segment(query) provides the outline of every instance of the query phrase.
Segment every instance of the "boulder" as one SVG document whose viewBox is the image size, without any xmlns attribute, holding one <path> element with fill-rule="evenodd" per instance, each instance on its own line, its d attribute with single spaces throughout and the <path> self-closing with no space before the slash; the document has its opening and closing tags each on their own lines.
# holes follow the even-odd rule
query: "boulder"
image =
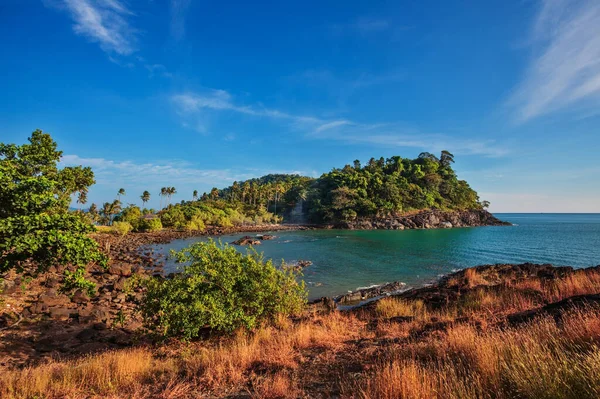
<svg viewBox="0 0 600 399">
<path fill-rule="evenodd" d="M 257 237 L 259 238 L 257 239 L 264 240 L 271 240 L 275 238 L 275 236 L 273 235 L 265 234 Z"/>
<path fill-rule="evenodd" d="M 237 240 L 232 242 L 232 244 L 237 245 L 260 245 L 261 241 L 260 240 L 250 236 L 244 236 Z"/>
<path fill-rule="evenodd" d="M 51 318 L 55 320 L 64 321 L 68 320 L 71 316 L 72 310 L 70 309 L 65 308 L 61 307 L 53 307 L 48 309 Z"/>
<path fill-rule="evenodd" d="M 63 295 L 59 295 L 53 290 L 49 290 L 44 294 L 40 295 L 38 299 L 38 303 L 41 304 L 45 307 L 49 307 L 62 305 L 68 303 L 68 298 Z"/>
<path fill-rule="evenodd" d="M 126 263 L 114 263 L 110 265 L 109 269 L 109 273 L 113 275 L 119 276 L 123 276 L 127 277 L 132 275 L 132 268 L 130 264 Z"/>
<path fill-rule="evenodd" d="M 79 304 L 84 304 L 88 302 L 89 302 L 90 298 L 88 296 L 83 290 L 79 289 L 74 293 L 74 294 L 72 298 L 71 299 L 72 302 Z"/>
</svg>

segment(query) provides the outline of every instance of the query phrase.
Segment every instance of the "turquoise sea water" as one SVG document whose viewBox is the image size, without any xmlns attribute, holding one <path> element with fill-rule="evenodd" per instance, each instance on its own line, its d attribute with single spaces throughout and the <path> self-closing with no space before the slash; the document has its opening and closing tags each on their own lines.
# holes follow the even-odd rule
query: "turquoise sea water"
<svg viewBox="0 0 600 399">
<path fill-rule="evenodd" d="M 310 260 L 314 263 L 303 271 L 310 298 L 342 294 L 357 288 L 395 281 L 401 281 L 412 287 L 431 282 L 440 276 L 462 268 L 484 264 L 533 262 L 584 267 L 600 264 L 600 214 L 495 214 L 502 220 L 512 222 L 514 226 L 392 231 L 383 230 L 365 231 L 327 230 L 275 232 L 276 239 L 264 242 L 257 250 L 264 253 L 265 257 L 280 261 Z M 173 242 L 157 247 L 163 252 L 184 247 L 201 238 L 192 238 Z M 231 242 L 246 233 L 219 237 L 224 242 Z M 176 271 L 176 264 L 167 261 L 166 271 Z"/>
</svg>

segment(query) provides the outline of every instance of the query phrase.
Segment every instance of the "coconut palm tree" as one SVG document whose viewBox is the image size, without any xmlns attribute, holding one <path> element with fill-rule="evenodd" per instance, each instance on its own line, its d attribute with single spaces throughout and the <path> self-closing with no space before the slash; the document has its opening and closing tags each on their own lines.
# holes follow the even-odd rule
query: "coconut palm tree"
<svg viewBox="0 0 600 399">
<path fill-rule="evenodd" d="M 143 207 L 145 208 L 145 204 L 150 200 L 150 194 L 148 190 L 144 191 L 140 198 L 142 198 L 141 199 L 143 203 Z"/>
<path fill-rule="evenodd" d="M 161 199 L 160 204 L 160 209 L 163 209 L 163 198 L 167 199 L 166 198 L 167 193 L 167 189 L 166 187 L 162 187 L 159 196 L 160 194 Z"/>
<path fill-rule="evenodd" d="M 83 190 L 78 193 L 77 203 L 81 204 L 80 205 L 80 211 L 81 209 L 81 205 L 83 205 L 87 203 L 87 190 Z"/>
<path fill-rule="evenodd" d="M 117 194 L 118 199 L 119 201 L 121 200 L 121 196 L 125 196 L 126 194 L 125 190 L 124 188 L 120 188 Z"/>
<path fill-rule="evenodd" d="M 193 199 L 195 202 L 198 198 L 198 192 L 199 191 L 195 190 L 193 192 Z"/>
<path fill-rule="evenodd" d="M 105 203 L 99 213 L 103 216 L 103 220 L 112 226 L 112 222 L 113 216 L 121 212 L 121 202 L 117 199 L 111 203 L 107 202 Z"/>
<path fill-rule="evenodd" d="M 170 205 L 171 196 L 177 193 L 176 188 L 174 187 L 170 187 L 169 190 L 169 203 Z"/>
</svg>

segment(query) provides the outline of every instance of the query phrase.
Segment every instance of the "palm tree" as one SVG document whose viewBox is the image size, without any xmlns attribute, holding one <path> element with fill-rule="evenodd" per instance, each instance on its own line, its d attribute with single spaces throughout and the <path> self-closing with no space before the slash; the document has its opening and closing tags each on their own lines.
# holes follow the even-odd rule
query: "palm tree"
<svg viewBox="0 0 600 399">
<path fill-rule="evenodd" d="M 160 204 L 160 209 L 163 209 L 163 198 L 165 198 L 167 194 L 167 189 L 166 187 L 162 187 L 159 196 L 160 194 L 161 199 Z"/>
<path fill-rule="evenodd" d="M 232 199 L 233 201 L 237 200 L 238 196 L 237 195 L 240 189 L 239 185 L 237 181 L 234 181 L 231 189 L 232 195 Z"/>
<path fill-rule="evenodd" d="M 214 186 L 211 190 L 210 195 L 211 199 L 214 200 L 218 199 L 219 195 L 219 190 L 215 187 Z"/>
<path fill-rule="evenodd" d="M 125 196 L 126 194 L 125 190 L 124 188 L 120 188 L 117 194 L 118 199 L 120 202 L 121 196 Z"/>
<path fill-rule="evenodd" d="M 80 205 L 80 211 L 81 209 L 81 205 L 83 205 L 87 203 L 87 190 L 83 190 L 78 193 L 78 196 L 77 203 L 81 204 Z"/>
<path fill-rule="evenodd" d="M 143 207 L 145 208 L 145 204 L 150 200 L 150 194 L 148 190 L 144 191 L 140 198 L 142 198 L 141 199 L 143 203 Z"/>
<path fill-rule="evenodd" d="M 96 222 L 98 219 L 98 211 L 97 207 L 95 203 L 92 203 L 88 210 L 88 214 L 92 222 Z"/>
<path fill-rule="evenodd" d="M 121 212 L 121 202 L 117 199 L 110 203 L 108 202 L 104 203 L 102 208 L 99 213 L 103 216 L 104 223 L 105 222 L 109 224 L 113 224 L 112 223 L 113 216 Z"/>
<path fill-rule="evenodd" d="M 199 191 L 195 190 L 193 192 L 193 199 L 195 202 L 198 198 L 198 192 Z"/>
<path fill-rule="evenodd" d="M 163 195 L 165 195 L 167 198 L 167 203 L 165 206 L 171 205 L 170 204 L 170 202 L 172 195 L 176 194 L 177 192 L 175 187 L 167 187 L 163 189 L 165 190 L 164 194 L 160 194 Z M 162 193 L 162 190 L 161 191 Z"/>
</svg>

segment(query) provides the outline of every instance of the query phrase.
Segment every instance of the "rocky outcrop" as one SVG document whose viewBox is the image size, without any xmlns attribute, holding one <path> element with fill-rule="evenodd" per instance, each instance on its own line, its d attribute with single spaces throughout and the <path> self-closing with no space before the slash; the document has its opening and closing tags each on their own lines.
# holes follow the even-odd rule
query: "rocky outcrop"
<svg viewBox="0 0 600 399">
<path fill-rule="evenodd" d="M 492 226 L 499 226 L 510 225 L 510 223 L 501 221 L 486 210 L 449 211 L 431 210 L 409 215 L 395 216 L 391 216 L 384 218 L 359 218 L 354 221 L 339 223 L 334 227 L 346 229 L 382 229 L 393 230 L 416 229 L 446 228 L 459 227 Z"/>
<path fill-rule="evenodd" d="M 261 244 L 261 240 L 255 237 L 248 236 L 244 236 L 232 242 L 233 245 L 239 245 L 241 246 L 252 245 L 252 246 Z"/>
<path fill-rule="evenodd" d="M 364 288 L 353 291 L 343 295 L 337 296 L 333 298 L 336 303 L 344 305 L 355 305 L 363 301 L 388 295 L 402 291 L 405 287 L 405 284 L 401 282 L 392 282 L 394 283 L 389 283 L 372 287 Z"/>
</svg>

